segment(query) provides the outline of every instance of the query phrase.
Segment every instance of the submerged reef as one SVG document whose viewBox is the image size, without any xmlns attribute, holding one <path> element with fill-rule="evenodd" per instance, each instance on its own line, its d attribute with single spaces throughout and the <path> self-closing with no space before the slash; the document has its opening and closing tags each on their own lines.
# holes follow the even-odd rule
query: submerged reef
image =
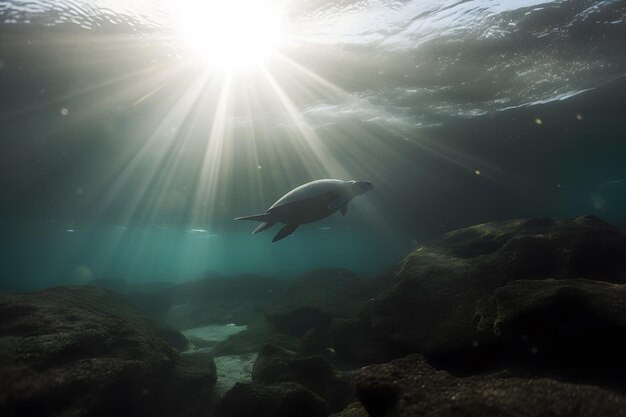
<svg viewBox="0 0 626 417">
<path fill-rule="evenodd" d="M 62 287 L 31 293 L 0 295 L 0 414 L 10 416 L 44 415 L 197 416 L 231 417 L 264 416 L 358 417 L 373 416 L 597 416 L 626 416 L 626 235 L 593 215 L 566 220 L 520 219 L 477 225 L 451 232 L 421 245 L 383 275 L 367 279 L 341 269 L 317 269 L 290 281 L 251 276 L 219 277 L 185 283 L 141 287 L 116 283 L 116 291 L 95 287 L 107 281 L 92 282 L 93 286 Z"/>
<path fill-rule="evenodd" d="M 445 371 L 433 369 L 420 354 L 415 354 L 384 364 L 367 366 L 354 373 L 354 381 L 359 399 L 371 417 L 382 417 L 391 415 L 399 417 L 420 416 L 445 417 L 462 416 L 590 416 L 626 416 L 626 398 L 608 390 L 586 385 L 576 385 L 543 378 L 517 378 L 505 373 L 458 378 Z"/>
<path fill-rule="evenodd" d="M 592 367 L 599 373 L 618 366 L 624 371 L 626 363 L 618 352 L 626 346 L 622 316 L 626 305 L 619 302 L 623 289 L 619 284 L 626 282 L 626 235 L 595 217 L 589 216 L 570 220 L 524 219 L 478 225 L 448 233 L 436 240 L 419 247 L 388 273 L 389 288 L 365 306 L 355 321 L 334 323 L 331 327 L 338 356 L 364 364 L 385 361 L 412 353 L 421 353 L 438 366 L 464 373 L 522 363 L 553 368 L 559 367 L 545 355 L 561 358 L 563 371 L 578 371 Z"/>
<path fill-rule="evenodd" d="M 146 318 L 121 295 L 106 289 L 87 287 L 60 287 L 32 293 L 0 295 L 0 414 L 4 416 L 63 415 L 81 416 L 94 415 L 136 416 L 141 415 L 168 416 L 175 412 L 179 415 L 193 415 L 195 407 L 199 407 L 216 383 L 215 365 L 212 358 L 202 360 L 184 358 L 159 335 L 158 326 Z"/>
</svg>

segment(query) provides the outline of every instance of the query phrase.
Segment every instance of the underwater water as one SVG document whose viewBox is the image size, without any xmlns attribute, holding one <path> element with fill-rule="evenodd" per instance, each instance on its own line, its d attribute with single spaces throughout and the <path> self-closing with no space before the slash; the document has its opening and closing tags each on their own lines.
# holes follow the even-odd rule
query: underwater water
<svg viewBox="0 0 626 417">
<path fill-rule="evenodd" d="M 385 270 L 417 244 L 443 231 L 486 221 L 529 216 L 565 217 L 592 213 L 624 227 L 626 174 L 623 113 L 624 103 L 624 4 L 615 1 L 529 2 L 481 1 L 453 2 L 277 2 L 282 37 L 273 54 L 260 64 L 232 69 L 206 59 L 192 45 L 212 43 L 199 32 L 190 46 L 177 11 L 198 8 L 192 1 L 176 6 L 158 2 L 81 2 L 11 1 L 1 3 L 0 95 L 2 194 L 1 214 L 2 279 L 14 289 L 44 287 L 80 277 L 186 281 L 210 272 L 229 273 L 251 272 L 286 277 L 317 267 L 346 267 L 370 276 Z M 235 217 L 262 212 L 294 187 L 319 178 L 368 180 L 376 189 L 354 200 L 345 219 L 339 215 L 302 227 L 287 239 L 270 246 L 272 231 L 249 238 L 253 223 L 231 221 Z M 246 30 L 236 26 L 222 36 L 228 36 Z"/>
<path fill-rule="evenodd" d="M 344 409 L 342 382 L 324 380 L 339 369 L 387 362 L 416 352 L 455 376 L 501 369 L 488 358 L 494 351 L 523 369 L 558 369 L 555 380 L 609 387 L 623 396 L 624 382 L 602 361 L 568 373 L 565 359 L 554 368 L 553 329 L 527 330 L 538 312 L 585 323 L 584 329 L 624 329 L 597 305 L 620 305 L 612 292 L 607 299 L 571 302 L 593 312 L 581 319 L 567 300 L 539 306 L 507 328 L 495 329 L 513 315 L 498 317 L 493 326 L 498 337 L 519 337 L 525 349 L 486 337 L 455 328 L 467 318 L 478 328 L 488 322 L 494 303 L 516 303 L 515 287 L 494 277 L 483 295 L 460 271 L 502 271 L 509 280 L 542 278 L 535 301 L 549 294 L 606 294 L 602 282 L 626 282 L 621 233 L 626 230 L 626 2 L 614 0 L 313 0 L 180 0 L 21 0 L 0 2 L 0 292 L 12 292 L 0 324 L 18 332 L 31 328 L 9 318 L 45 307 L 43 322 L 64 323 L 109 307 L 134 326 L 138 323 L 114 295 L 77 286 L 88 285 L 115 290 L 155 320 L 177 329 L 174 335 L 159 328 L 155 331 L 184 355 L 176 356 L 177 386 L 196 394 L 172 396 L 193 408 L 179 414 L 154 399 L 180 388 L 146 384 L 138 395 L 129 387 L 120 400 L 92 406 L 104 414 L 120 415 L 124 402 L 146 397 L 153 405 L 137 403 L 130 415 L 191 415 L 244 416 L 228 398 L 255 398 L 256 409 L 274 410 L 259 399 L 275 395 L 238 382 L 285 383 L 268 376 L 276 350 L 264 347 L 269 336 L 289 364 L 296 352 L 313 353 L 332 362 L 334 370 L 309 379 L 334 388 L 330 393 L 299 382 L 325 399 L 322 405 L 293 387 L 287 390 L 308 405 L 301 415 L 324 415 Z M 263 213 L 295 187 L 320 179 L 368 181 L 374 187 L 325 219 L 300 225 L 293 234 L 272 243 L 282 224 L 251 236 L 259 222 L 233 219 Z M 16 403 L 7 408 L 9 415 L 62 415 L 73 392 L 54 387 L 38 398 L 57 398 L 49 408 Z M 436 329 L 448 328 L 464 342 L 450 347 L 427 325 L 394 332 L 405 317 L 443 317 Z M 124 346 L 77 331 L 85 340 L 50 350 L 53 364 L 92 346 Z M 381 415 L 383 398 L 356 383 L 357 412 Z M 146 381 L 164 381 L 150 340 Z M 452 292 L 409 281 L 423 273 L 438 284 L 457 276 Z M 609 415 L 626 403 L 612 397 L 585 415 Z M 212 378 L 196 369 L 217 369 L 217 391 L 199 389 Z M 576 290 L 552 288 L 554 277 L 571 279 Z M 31 291 L 49 289 L 44 302 L 26 301 Z M 92 319 L 107 329 L 97 334 L 116 334 L 117 325 Z M 447 402 L 430 392 L 434 411 Z M 504 222 L 516 218 L 551 218 L 565 223 L 542 220 Z M 392 415 L 424 415 L 412 408 Z M 73 415 L 92 415 L 80 404 Z M 68 304 L 88 313 L 65 312 Z M 12 367 L 16 380 L 30 381 Z M 615 228 L 608 233 L 596 217 Z M 351 351 L 354 339 L 367 344 Z M 214 410 L 213 397 L 226 395 Z M 428 365 L 398 365 L 401 370 Z M 454 298 L 464 291 L 471 301 Z M 266 415 L 295 415 L 283 410 Z M 485 390 L 509 389 L 490 385 Z"/>
</svg>

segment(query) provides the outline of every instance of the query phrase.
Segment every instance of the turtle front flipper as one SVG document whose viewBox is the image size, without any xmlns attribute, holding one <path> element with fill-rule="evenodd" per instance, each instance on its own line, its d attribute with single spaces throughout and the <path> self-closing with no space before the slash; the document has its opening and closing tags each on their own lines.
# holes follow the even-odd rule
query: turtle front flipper
<svg viewBox="0 0 626 417">
<path fill-rule="evenodd" d="M 297 224 L 288 224 L 281 228 L 280 230 L 273 239 L 272 242 L 275 242 L 280 240 L 286 237 L 291 234 L 296 230 L 299 225 Z"/>
<path fill-rule="evenodd" d="M 341 209 L 347 205 L 350 201 L 351 197 L 345 193 L 341 193 L 330 201 L 328 205 L 327 204 L 327 209 L 328 209 L 334 212 L 335 211 Z"/>
</svg>

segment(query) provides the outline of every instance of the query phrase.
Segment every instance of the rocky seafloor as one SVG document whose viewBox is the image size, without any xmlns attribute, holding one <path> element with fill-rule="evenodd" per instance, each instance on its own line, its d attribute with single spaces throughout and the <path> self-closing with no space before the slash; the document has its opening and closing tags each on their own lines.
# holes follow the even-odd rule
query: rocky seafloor
<svg viewBox="0 0 626 417">
<path fill-rule="evenodd" d="M 0 294 L 0 416 L 97 416 L 274 417 L 375 416 L 626 416 L 626 235 L 593 215 L 566 220 L 522 219 L 477 225 L 451 232 L 420 246 L 383 275 L 366 279 L 340 269 L 315 270 L 289 281 L 254 276 L 214 277 L 182 284 L 134 285 L 122 281 L 100 280 L 85 286 L 58 287 L 36 292 Z"/>
</svg>

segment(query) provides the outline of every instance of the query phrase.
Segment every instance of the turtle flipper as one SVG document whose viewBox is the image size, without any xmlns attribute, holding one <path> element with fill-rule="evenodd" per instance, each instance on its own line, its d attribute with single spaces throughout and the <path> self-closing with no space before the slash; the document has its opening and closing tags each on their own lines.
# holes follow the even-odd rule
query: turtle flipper
<svg viewBox="0 0 626 417">
<path fill-rule="evenodd" d="M 270 228 L 276 224 L 275 222 L 265 222 L 261 224 L 252 232 L 252 235 L 259 233 L 266 230 Z"/>
<path fill-rule="evenodd" d="M 280 230 L 273 239 L 272 242 L 275 242 L 280 240 L 286 237 L 292 233 L 297 229 L 298 225 L 299 224 L 288 224 L 281 228 Z"/>
<path fill-rule="evenodd" d="M 342 209 L 343 212 L 343 208 L 347 205 L 351 198 L 347 195 L 345 194 L 341 194 L 331 200 L 327 207 L 329 210 L 334 211 L 341 209 Z"/>
<path fill-rule="evenodd" d="M 348 210 L 348 206 L 347 205 L 342 206 L 340 210 L 343 217 L 344 216 L 347 214 Z"/>
<path fill-rule="evenodd" d="M 261 214 L 239 217 L 238 217 L 233 220 L 246 220 L 261 221 L 265 221 L 269 219 L 271 215 L 269 214 L 271 213 L 261 213 Z"/>
</svg>

